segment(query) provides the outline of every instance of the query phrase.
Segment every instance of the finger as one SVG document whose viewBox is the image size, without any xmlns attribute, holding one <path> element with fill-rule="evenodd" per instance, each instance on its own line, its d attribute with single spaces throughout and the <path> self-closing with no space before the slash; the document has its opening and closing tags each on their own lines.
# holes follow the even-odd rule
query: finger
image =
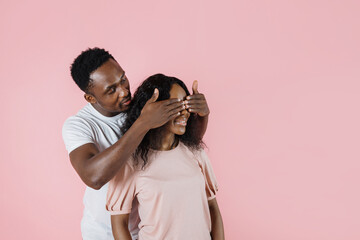
<svg viewBox="0 0 360 240">
<path fill-rule="evenodd" d="M 175 103 L 179 103 L 180 102 L 181 104 L 182 100 L 177 98 L 176 98 L 173 98 L 169 99 L 161 101 L 162 103 L 163 101 L 164 105 L 170 105 Z"/>
<path fill-rule="evenodd" d="M 186 109 L 196 108 L 201 109 L 206 109 L 206 106 L 199 104 L 195 104 L 191 105 L 185 105 Z"/>
<path fill-rule="evenodd" d="M 185 103 L 182 101 L 178 102 L 175 102 L 171 104 L 165 106 L 165 109 L 168 111 L 170 111 L 179 107 L 181 107 L 185 106 Z"/>
<path fill-rule="evenodd" d="M 203 94 L 197 93 L 199 94 L 191 95 L 187 96 L 186 98 L 187 100 L 194 99 L 205 99 L 205 98 L 204 94 Z"/>
<path fill-rule="evenodd" d="M 198 90 L 198 82 L 196 79 L 193 83 L 192 87 L 193 93 L 194 94 L 198 94 L 199 93 Z"/>
<path fill-rule="evenodd" d="M 156 101 L 159 95 L 159 92 L 157 88 L 156 89 L 155 87 L 154 92 L 152 96 L 147 102 L 148 103 L 152 103 Z"/>
<path fill-rule="evenodd" d="M 191 113 L 198 113 L 202 112 L 202 109 L 200 108 L 188 108 L 190 109 L 186 109 Z"/>
<path fill-rule="evenodd" d="M 182 113 L 178 112 L 176 113 L 175 113 L 169 116 L 167 121 L 171 120 L 179 116 L 180 116 L 180 114 Z"/>
<path fill-rule="evenodd" d="M 172 109 L 170 109 L 168 110 L 168 114 L 171 115 L 175 114 L 175 113 L 183 111 L 185 108 L 185 107 L 183 104 L 182 106 Z"/>
<path fill-rule="evenodd" d="M 186 100 L 183 102 L 187 105 L 198 104 L 205 104 L 207 103 L 205 99 L 194 99 L 190 100 Z"/>
</svg>

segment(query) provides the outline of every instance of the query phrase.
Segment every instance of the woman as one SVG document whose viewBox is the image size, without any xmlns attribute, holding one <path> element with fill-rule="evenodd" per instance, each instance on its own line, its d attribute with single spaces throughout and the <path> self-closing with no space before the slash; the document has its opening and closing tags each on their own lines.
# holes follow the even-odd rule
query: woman
<svg viewBox="0 0 360 240">
<path fill-rule="evenodd" d="M 132 157 L 110 182 L 107 197 L 107 209 L 111 214 L 112 227 L 115 239 L 122 239 L 131 240 L 131 235 L 128 228 L 128 224 L 132 227 L 138 223 L 139 231 L 138 240 L 162 239 L 171 240 L 208 240 L 212 239 L 219 240 L 224 238 L 222 219 L 215 197 L 217 190 L 217 183 L 208 158 L 203 149 L 201 139 L 197 134 L 194 124 L 195 115 L 191 114 L 184 108 L 179 115 L 162 126 L 151 130 L 147 133 Z M 184 83 L 178 79 L 160 74 L 156 74 L 145 80 L 135 93 L 122 130 L 125 132 L 135 121 L 139 116 L 144 105 L 151 97 L 155 89 L 159 89 L 159 96 L 157 100 L 176 98 L 183 100 L 190 94 Z M 131 210 L 139 212 L 140 221 L 130 216 Z"/>
</svg>

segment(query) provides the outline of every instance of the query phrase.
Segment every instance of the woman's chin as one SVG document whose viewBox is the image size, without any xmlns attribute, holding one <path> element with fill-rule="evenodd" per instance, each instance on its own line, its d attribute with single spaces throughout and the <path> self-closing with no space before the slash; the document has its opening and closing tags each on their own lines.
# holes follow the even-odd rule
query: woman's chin
<svg viewBox="0 0 360 240">
<path fill-rule="evenodd" d="M 177 135 L 181 135 L 185 134 L 186 130 L 186 127 L 184 126 L 177 126 L 179 127 L 175 127 L 177 128 L 173 130 L 176 130 L 173 132 Z"/>
</svg>

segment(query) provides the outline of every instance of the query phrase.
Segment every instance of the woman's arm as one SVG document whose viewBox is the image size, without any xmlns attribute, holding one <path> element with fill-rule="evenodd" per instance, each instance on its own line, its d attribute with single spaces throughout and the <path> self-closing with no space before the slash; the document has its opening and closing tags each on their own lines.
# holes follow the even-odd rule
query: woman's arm
<svg viewBox="0 0 360 240">
<path fill-rule="evenodd" d="M 211 222 L 212 226 L 211 233 L 212 240 L 223 240 L 225 239 L 224 234 L 224 230 L 223 223 L 221 215 L 220 210 L 217 203 L 216 198 L 213 199 L 208 201 L 211 218 Z"/>
<path fill-rule="evenodd" d="M 122 214 L 118 215 L 112 215 L 111 218 L 112 230 L 114 237 L 115 240 L 132 240 L 130 233 L 128 228 L 129 214 Z"/>
</svg>

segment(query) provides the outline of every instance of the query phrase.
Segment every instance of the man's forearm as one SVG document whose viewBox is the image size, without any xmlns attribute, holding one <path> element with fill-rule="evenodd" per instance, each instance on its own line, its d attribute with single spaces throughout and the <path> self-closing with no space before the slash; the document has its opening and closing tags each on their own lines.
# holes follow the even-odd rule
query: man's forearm
<svg viewBox="0 0 360 240">
<path fill-rule="evenodd" d="M 207 115 L 203 117 L 199 116 L 197 116 L 196 121 L 197 119 L 196 128 L 197 126 L 197 131 L 199 131 L 198 133 L 201 139 L 202 139 L 207 129 L 208 121 L 208 115 Z"/>
<path fill-rule="evenodd" d="M 116 143 L 105 150 L 97 154 L 90 159 L 88 168 L 91 173 L 91 181 L 93 184 L 95 189 L 99 189 L 105 184 L 113 178 L 118 171 L 124 164 L 128 160 L 131 155 L 136 149 L 149 129 L 145 127 L 145 124 L 139 118 L 120 139 Z"/>
</svg>

